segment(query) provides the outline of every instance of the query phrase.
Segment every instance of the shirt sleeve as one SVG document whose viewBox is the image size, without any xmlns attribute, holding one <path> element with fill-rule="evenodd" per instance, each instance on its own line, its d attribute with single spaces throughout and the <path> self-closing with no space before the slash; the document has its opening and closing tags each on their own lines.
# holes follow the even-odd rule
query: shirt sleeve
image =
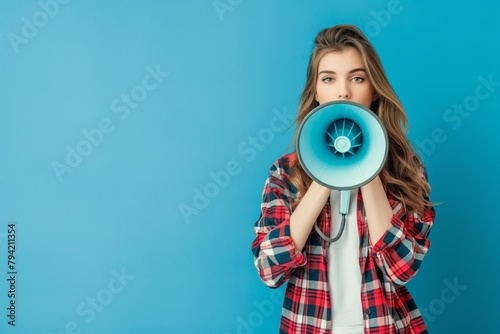
<svg viewBox="0 0 500 334">
<path fill-rule="evenodd" d="M 393 215 L 390 226 L 383 236 L 376 243 L 372 249 L 372 253 L 378 266 L 382 268 L 388 279 L 396 285 L 402 286 L 409 282 L 416 274 L 421 265 L 422 261 L 430 246 L 430 242 L 428 237 L 435 218 L 435 211 L 433 206 L 422 214 L 415 213 L 413 214 L 406 214 L 401 203 L 389 197 L 389 201 L 393 210 Z M 426 174 L 422 167 L 422 176 L 426 179 Z"/>
<path fill-rule="evenodd" d="M 263 192 L 260 217 L 255 224 L 254 230 L 256 237 L 252 244 L 252 249 L 254 256 L 254 264 L 263 282 L 269 287 L 276 288 L 282 285 L 290 276 L 296 268 L 305 265 L 306 261 L 306 257 L 296 248 L 290 235 L 290 218 L 292 211 L 293 195 L 283 168 L 282 162 L 278 161 L 271 168 L 270 175 L 266 181 Z"/>
</svg>

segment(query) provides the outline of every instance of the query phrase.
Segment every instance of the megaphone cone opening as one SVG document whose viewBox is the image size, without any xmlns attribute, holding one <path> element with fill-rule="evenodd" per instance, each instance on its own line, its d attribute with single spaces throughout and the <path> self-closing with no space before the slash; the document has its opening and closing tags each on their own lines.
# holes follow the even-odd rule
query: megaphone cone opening
<svg viewBox="0 0 500 334">
<path fill-rule="evenodd" d="M 388 154 L 388 141 L 387 134 L 380 119 L 370 110 L 363 106 L 356 103 L 345 101 L 336 101 L 321 105 L 310 112 L 304 119 L 299 128 L 296 147 L 298 159 L 307 174 L 315 181 L 329 188 L 340 190 L 353 189 L 361 186 L 372 180 L 382 169 Z"/>
</svg>

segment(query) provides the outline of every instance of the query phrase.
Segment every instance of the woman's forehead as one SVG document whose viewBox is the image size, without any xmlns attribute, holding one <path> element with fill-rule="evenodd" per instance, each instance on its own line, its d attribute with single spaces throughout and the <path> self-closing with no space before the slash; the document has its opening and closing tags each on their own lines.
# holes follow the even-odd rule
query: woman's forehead
<svg viewBox="0 0 500 334">
<path fill-rule="evenodd" d="M 340 51 L 331 51 L 322 56 L 319 62 L 318 72 L 325 70 L 334 71 L 334 72 L 341 71 L 349 71 L 356 68 L 364 68 L 364 64 L 360 52 L 353 48 L 348 48 Z"/>
</svg>

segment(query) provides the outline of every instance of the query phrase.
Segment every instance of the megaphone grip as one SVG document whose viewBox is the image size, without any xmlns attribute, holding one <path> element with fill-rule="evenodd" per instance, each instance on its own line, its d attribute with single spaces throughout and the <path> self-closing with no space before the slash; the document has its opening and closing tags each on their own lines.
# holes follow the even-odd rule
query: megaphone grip
<svg viewBox="0 0 500 334">
<path fill-rule="evenodd" d="M 341 190 L 340 193 L 340 206 L 339 210 L 340 214 L 345 215 L 347 215 L 349 210 L 350 199 L 351 191 L 349 190 Z"/>
</svg>

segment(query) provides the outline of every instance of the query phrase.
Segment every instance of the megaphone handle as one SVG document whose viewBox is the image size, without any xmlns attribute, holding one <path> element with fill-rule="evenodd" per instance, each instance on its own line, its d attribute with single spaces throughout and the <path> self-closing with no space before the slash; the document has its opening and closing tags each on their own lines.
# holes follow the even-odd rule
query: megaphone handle
<svg viewBox="0 0 500 334">
<path fill-rule="evenodd" d="M 340 193 L 340 205 L 339 210 L 340 214 L 344 215 L 348 215 L 350 200 L 351 190 L 341 190 Z"/>
</svg>

